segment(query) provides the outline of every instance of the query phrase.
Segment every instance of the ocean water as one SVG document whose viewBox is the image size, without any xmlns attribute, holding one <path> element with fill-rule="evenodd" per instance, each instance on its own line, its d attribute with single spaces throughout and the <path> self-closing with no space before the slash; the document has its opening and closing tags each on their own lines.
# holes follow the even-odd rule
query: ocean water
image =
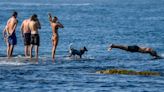
<svg viewBox="0 0 164 92">
<path fill-rule="evenodd" d="M 18 13 L 18 21 L 19 21 L 16 32 L 18 43 L 14 50 L 14 53 L 17 57 L 10 59 L 5 58 L 6 52 L 6 46 L 3 40 L 2 34 L 0 34 L 0 92 L 79 92 L 149 92 L 163 92 L 164 88 L 164 59 L 153 60 L 151 56 L 147 54 L 133 53 L 128 52 L 116 49 L 114 49 L 110 52 L 107 51 L 107 47 L 112 43 L 117 44 L 130 45 L 134 45 L 136 44 L 140 46 L 151 47 L 155 49 L 160 55 L 164 57 L 164 11 L 164 0 L 11 0 L 0 0 L 0 30 L 2 31 L 5 26 L 8 19 L 15 9 Z M 41 41 L 41 45 L 39 48 L 39 58 L 38 62 L 21 58 L 24 52 L 23 49 L 23 42 L 20 35 L 20 26 L 23 20 L 34 14 L 32 13 L 36 13 L 41 23 L 42 29 L 39 30 Z M 47 14 L 50 12 L 58 17 L 60 22 L 64 25 L 65 29 L 59 29 L 59 42 L 56 54 L 56 61 L 52 63 L 51 56 L 51 34 L 52 34 Z M 116 75 L 96 74 L 96 71 L 105 69 L 123 69 L 141 71 L 152 71 L 161 73 L 161 76 L 147 76 L 125 75 Z M 84 46 L 87 46 L 88 52 L 83 57 L 83 59 L 71 59 L 67 57 L 68 53 L 68 47 L 70 43 L 73 43 L 73 47 L 78 49 Z"/>
</svg>

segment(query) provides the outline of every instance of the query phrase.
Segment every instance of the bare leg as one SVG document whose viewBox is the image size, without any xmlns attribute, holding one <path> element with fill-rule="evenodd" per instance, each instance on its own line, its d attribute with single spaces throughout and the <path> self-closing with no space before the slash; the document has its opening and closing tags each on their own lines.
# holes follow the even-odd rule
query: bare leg
<svg viewBox="0 0 164 92">
<path fill-rule="evenodd" d="M 28 52 L 27 50 L 27 55 L 30 56 L 30 48 L 31 50 L 30 45 L 28 45 L 27 48 Z"/>
<path fill-rule="evenodd" d="M 52 49 L 52 56 L 53 60 L 55 58 L 54 54 L 55 56 L 55 46 L 53 46 Z"/>
<path fill-rule="evenodd" d="M 25 53 L 24 51 L 25 57 L 29 56 L 27 55 L 28 47 L 26 45 L 24 49 Z"/>
<path fill-rule="evenodd" d="M 35 46 L 35 56 L 37 60 L 38 58 L 38 46 Z"/>
<path fill-rule="evenodd" d="M 54 43 L 52 39 L 52 59 L 54 59 Z"/>
<path fill-rule="evenodd" d="M 128 51 L 128 46 L 120 45 L 111 44 L 111 46 L 109 48 L 110 51 L 112 48 L 116 48 Z"/>
<path fill-rule="evenodd" d="M 33 45 L 31 45 L 30 50 L 30 58 L 32 58 L 32 53 Z"/>
<path fill-rule="evenodd" d="M 10 57 L 10 46 L 11 45 L 7 44 L 7 57 Z"/>
<path fill-rule="evenodd" d="M 10 57 L 11 57 L 13 52 L 14 46 L 15 45 L 11 45 L 10 48 Z"/>
<path fill-rule="evenodd" d="M 52 52 L 52 58 L 55 59 L 56 48 L 57 48 L 58 43 L 58 39 L 55 39 L 51 42 L 53 43 Z"/>
</svg>

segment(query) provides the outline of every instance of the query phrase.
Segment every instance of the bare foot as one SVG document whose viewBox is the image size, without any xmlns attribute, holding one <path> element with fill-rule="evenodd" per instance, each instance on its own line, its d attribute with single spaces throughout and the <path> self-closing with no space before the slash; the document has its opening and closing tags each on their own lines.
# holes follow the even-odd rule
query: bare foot
<svg viewBox="0 0 164 92">
<path fill-rule="evenodd" d="M 52 63 L 55 63 L 55 58 L 52 58 Z"/>
</svg>

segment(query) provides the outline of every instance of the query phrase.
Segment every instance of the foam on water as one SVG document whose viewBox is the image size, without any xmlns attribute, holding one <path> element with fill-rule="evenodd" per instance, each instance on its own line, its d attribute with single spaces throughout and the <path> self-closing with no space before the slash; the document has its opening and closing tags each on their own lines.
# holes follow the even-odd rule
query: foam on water
<svg viewBox="0 0 164 92">
<path fill-rule="evenodd" d="M 31 58 L 29 57 L 25 57 L 21 55 L 18 55 L 10 58 L 4 57 L 0 57 L 0 65 L 22 65 L 35 64 L 39 64 L 39 62 L 44 62 L 50 59 L 48 58 L 50 57 L 40 56 L 39 56 L 37 60 L 35 57 Z"/>
<path fill-rule="evenodd" d="M 3 65 L 14 65 L 19 66 L 24 65 L 28 65 L 30 63 L 26 63 L 17 61 L 0 61 L 0 65 L 2 66 Z"/>
<path fill-rule="evenodd" d="M 85 56 L 81 58 L 80 58 L 77 56 L 73 57 L 64 57 L 64 61 L 65 60 L 73 61 L 71 60 L 80 61 L 85 61 L 88 60 L 86 61 L 93 60 L 96 58 L 89 56 Z"/>
<path fill-rule="evenodd" d="M 10 5 L 14 5 L 27 6 L 55 6 L 53 5 L 58 6 L 87 6 L 92 4 L 88 3 L 84 3 L 80 4 L 81 3 L 77 4 L 79 3 L 74 4 L 66 3 L 59 4 L 45 3 L 44 4 L 38 3 L 18 3 L 10 2 L 12 3 L 7 3 L 3 2 L 5 3 L 0 3 L 0 5 L 7 5 L 5 4 Z"/>
<path fill-rule="evenodd" d="M 162 58 L 164 58 L 164 53 L 161 54 Z"/>
</svg>

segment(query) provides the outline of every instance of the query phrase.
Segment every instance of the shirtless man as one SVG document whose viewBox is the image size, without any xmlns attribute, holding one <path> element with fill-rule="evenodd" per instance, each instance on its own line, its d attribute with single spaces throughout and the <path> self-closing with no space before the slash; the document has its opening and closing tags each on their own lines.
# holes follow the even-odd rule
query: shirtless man
<svg viewBox="0 0 164 92">
<path fill-rule="evenodd" d="M 21 32 L 22 36 L 24 39 L 24 44 L 25 48 L 24 49 L 25 57 L 29 56 L 29 53 L 31 41 L 31 32 L 29 28 L 29 25 L 30 19 L 25 19 L 22 23 L 21 28 Z"/>
<path fill-rule="evenodd" d="M 51 14 L 49 12 L 49 19 L 52 30 L 52 46 L 53 44 L 52 51 L 52 58 L 55 59 L 55 54 L 58 43 L 59 36 L 58 33 L 58 28 L 64 28 L 64 27 L 59 21 L 58 23 L 58 19 L 55 15 L 53 19 L 52 18 Z"/>
<path fill-rule="evenodd" d="M 36 14 L 34 14 L 34 16 L 33 14 L 29 23 L 29 27 L 31 31 L 31 43 L 30 54 L 30 58 L 32 58 L 32 54 L 33 44 L 35 47 L 35 57 L 38 58 L 38 48 L 40 44 L 40 39 L 38 29 L 40 29 L 41 28 L 40 23 L 38 19 Z"/>
<path fill-rule="evenodd" d="M 136 45 L 129 46 L 121 45 L 111 44 L 109 48 L 108 47 L 108 51 L 112 50 L 112 48 L 116 48 L 120 49 L 131 52 L 136 52 L 143 53 L 147 53 L 154 57 L 155 58 L 161 58 L 157 53 L 156 51 L 151 48 L 144 47 L 140 47 Z"/>
<path fill-rule="evenodd" d="M 17 42 L 15 31 L 16 27 L 17 27 L 18 21 L 16 18 L 17 18 L 17 12 L 14 11 L 11 17 L 7 22 L 6 26 L 3 32 L 3 35 L 7 45 L 7 57 L 11 57 L 13 52 L 14 46 L 15 44 L 16 46 Z"/>
</svg>

